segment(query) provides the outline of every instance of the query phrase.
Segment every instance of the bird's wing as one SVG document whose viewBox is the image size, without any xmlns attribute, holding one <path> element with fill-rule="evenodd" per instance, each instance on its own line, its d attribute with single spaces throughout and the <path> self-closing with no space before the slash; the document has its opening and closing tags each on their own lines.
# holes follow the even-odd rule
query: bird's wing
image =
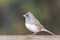
<svg viewBox="0 0 60 40">
<path fill-rule="evenodd" d="M 44 27 L 39 21 L 40 20 L 34 19 L 34 24 L 41 28 L 45 28 Z"/>
</svg>

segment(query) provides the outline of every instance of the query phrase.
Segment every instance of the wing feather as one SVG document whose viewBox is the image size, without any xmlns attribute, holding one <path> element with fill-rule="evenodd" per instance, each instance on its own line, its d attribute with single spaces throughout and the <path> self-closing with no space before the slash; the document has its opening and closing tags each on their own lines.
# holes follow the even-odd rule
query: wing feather
<svg viewBox="0 0 60 40">
<path fill-rule="evenodd" d="M 34 19 L 34 24 L 41 28 L 45 28 L 44 27 L 39 21 L 40 20 Z"/>
</svg>

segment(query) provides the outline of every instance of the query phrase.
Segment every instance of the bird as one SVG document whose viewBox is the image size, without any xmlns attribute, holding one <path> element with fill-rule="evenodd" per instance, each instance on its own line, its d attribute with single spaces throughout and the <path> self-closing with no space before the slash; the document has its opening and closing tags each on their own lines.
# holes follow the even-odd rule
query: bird
<svg viewBox="0 0 60 40">
<path fill-rule="evenodd" d="M 23 16 L 25 19 L 25 25 L 28 30 L 34 33 L 33 34 L 33 35 L 37 34 L 39 32 L 44 31 L 49 33 L 53 35 L 55 35 L 55 34 L 46 29 L 40 22 L 32 13 L 33 12 L 28 11 L 30 12 L 26 12 Z"/>
</svg>

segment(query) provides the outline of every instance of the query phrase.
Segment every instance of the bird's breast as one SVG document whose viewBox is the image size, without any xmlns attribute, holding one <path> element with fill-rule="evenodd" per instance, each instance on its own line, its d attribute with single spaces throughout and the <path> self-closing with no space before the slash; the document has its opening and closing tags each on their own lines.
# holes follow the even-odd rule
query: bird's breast
<svg viewBox="0 0 60 40">
<path fill-rule="evenodd" d="M 38 26 L 37 28 L 37 25 L 30 23 L 25 23 L 27 29 L 31 31 L 32 32 L 39 32 L 40 30 Z"/>
</svg>

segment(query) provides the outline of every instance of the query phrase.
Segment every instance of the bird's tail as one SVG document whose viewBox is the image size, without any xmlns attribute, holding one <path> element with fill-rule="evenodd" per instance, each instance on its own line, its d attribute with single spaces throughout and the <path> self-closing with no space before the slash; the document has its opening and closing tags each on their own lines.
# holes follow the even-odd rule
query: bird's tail
<svg viewBox="0 0 60 40">
<path fill-rule="evenodd" d="M 42 31 L 45 31 L 53 35 L 55 35 L 55 34 L 51 32 L 46 29 L 42 29 Z"/>
</svg>

